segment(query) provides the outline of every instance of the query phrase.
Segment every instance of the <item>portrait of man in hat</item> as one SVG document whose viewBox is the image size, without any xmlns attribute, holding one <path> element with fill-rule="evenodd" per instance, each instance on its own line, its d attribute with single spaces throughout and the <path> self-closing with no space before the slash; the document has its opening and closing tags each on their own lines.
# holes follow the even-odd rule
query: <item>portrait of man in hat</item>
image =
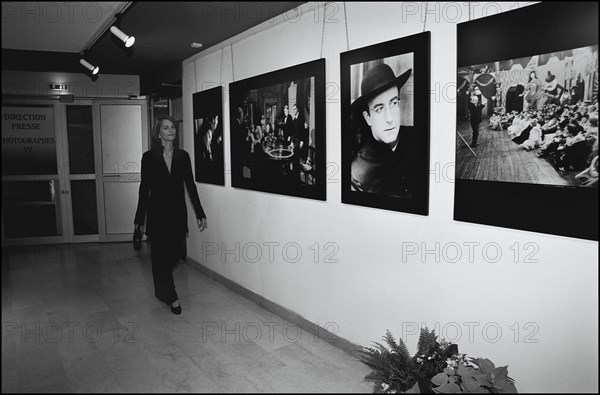
<svg viewBox="0 0 600 395">
<path fill-rule="evenodd" d="M 407 114 L 406 107 L 402 102 L 402 89 L 411 76 L 413 69 L 405 66 L 408 62 L 403 62 L 401 66 L 395 65 L 400 71 L 397 76 L 389 64 L 382 62 L 368 68 L 360 82 L 360 95 L 351 103 L 353 130 L 360 130 L 359 139 L 361 143 L 351 164 L 351 189 L 356 191 L 411 198 L 413 193 L 410 157 L 407 153 L 411 149 L 410 144 L 414 132 L 412 125 L 412 106 L 409 107 L 411 113 Z"/>
</svg>

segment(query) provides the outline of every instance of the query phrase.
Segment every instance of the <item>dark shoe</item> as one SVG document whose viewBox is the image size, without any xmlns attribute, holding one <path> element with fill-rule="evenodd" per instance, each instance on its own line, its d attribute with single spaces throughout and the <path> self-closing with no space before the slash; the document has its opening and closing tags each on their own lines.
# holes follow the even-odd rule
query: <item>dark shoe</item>
<svg viewBox="0 0 600 395">
<path fill-rule="evenodd" d="M 176 307 L 175 307 L 171 305 L 171 309 L 172 313 L 178 315 L 182 313 L 181 305 L 180 305 Z"/>
</svg>

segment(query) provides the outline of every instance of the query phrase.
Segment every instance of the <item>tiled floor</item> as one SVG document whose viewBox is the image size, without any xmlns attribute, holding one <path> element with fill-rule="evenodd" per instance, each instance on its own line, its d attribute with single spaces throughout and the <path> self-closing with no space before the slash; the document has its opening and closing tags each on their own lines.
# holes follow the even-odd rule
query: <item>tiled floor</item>
<svg viewBox="0 0 600 395">
<path fill-rule="evenodd" d="M 23 247 L 3 249 L 2 272 L 2 392 L 330 392 L 370 392 L 371 384 L 363 381 L 369 369 L 356 359 L 231 291 L 184 264 L 180 264 L 175 272 L 175 282 L 183 310 L 180 316 L 173 315 L 168 307 L 154 298 L 148 246 L 136 253 L 128 243 Z"/>
</svg>

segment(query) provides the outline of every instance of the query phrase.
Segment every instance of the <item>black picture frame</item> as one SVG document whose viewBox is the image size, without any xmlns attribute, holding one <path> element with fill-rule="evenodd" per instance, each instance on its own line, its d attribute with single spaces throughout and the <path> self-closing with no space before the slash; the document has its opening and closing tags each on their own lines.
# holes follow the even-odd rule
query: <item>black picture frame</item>
<svg viewBox="0 0 600 395">
<path fill-rule="evenodd" d="M 428 215 L 429 205 L 430 74 L 430 31 L 413 35 L 345 52 L 340 54 L 341 72 L 341 92 L 342 192 L 342 202 L 357 205 L 422 215 Z M 373 147 L 380 147 L 387 152 L 387 148 L 377 143 L 363 116 L 364 104 L 361 109 L 353 105 L 355 99 L 362 93 L 359 89 L 367 70 L 382 62 L 389 65 L 393 70 L 396 77 L 405 71 L 412 62 L 410 77 L 399 92 L 400 98 L 400 128 L 398 141 L 395 152 L 402 164 L 395 169 L 392 177 L 370 176 L 381 172 L 377 170 L 371 171 L 382 163 L 376 163 L 379 159 L 370 160 L 368 151 Z M 407 189 L 398 187 L 405 177 L 409 180 Z M 381 178 L 386 187 L 375 185 Z M 365 182 L 372 186 L 364 187 Z M 363 177 L 364 183 L 357 179 Z M 409 122 L 412 117 L 412 128 Z"/>
<path fill-rule="evenodd" d="M 234 82 L 229 85 L 230 107 L 231 171 L 233 187 L 311 199 L 326 200 L 326 182 L 325 177 L 326 157 L 325 88 L 325 58 L 313 61 Z M 287 104 L 290 117 L 283 116 L 283 108 Z M 242 123 L 238 122 L 239 110 L 242 110 Z M 296 109 L 299 115 L 296 119 L 291 116 Z M 256 132 L 257 125 L 261 130 Z M 254 131 L 249 133 L 250 128 Z"/>
<path fill-rule="evenodd" d="M 457 161 L 457 176 L 455 183 L 454 220 L 591 240 L 598 240 L 598 189 L 577 187 L 459 178 Z M 544 2 L 496 15 L 458 24 L 457 29 L 457 70 L 465 67 L 541 54 L 545 54 L 598 44 L 598 4 L 594 2 Z M 457 138 L 457 152 L 461 143 Z M 560 21 L 560 23 L 549 23 L 549 21 Z"/>
<path fill-rule="evenodd" d="M 223 88 L 220 86 L 210 89 L 192 94 L 193 106 L 193 121 L 194 143 L 195 171 L 195 178 L 196 182 L 225 186 L 224 156 L 223 109 Z"/>
</svg>

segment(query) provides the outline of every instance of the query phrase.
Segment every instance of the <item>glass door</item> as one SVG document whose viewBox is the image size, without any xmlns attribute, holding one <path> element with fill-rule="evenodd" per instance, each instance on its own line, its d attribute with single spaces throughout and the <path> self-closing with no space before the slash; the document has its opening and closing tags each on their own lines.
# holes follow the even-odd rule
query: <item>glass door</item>
<svg viewBox="0 0 600 395">
<path fill-rule="evenodd" d="M 61 158 L 65 155 L 62 149 L 61 114 L 56 100 L 33 100 L 13 99 L 9 102 L 3 99 L 2 110 L 2 245 L 16 245 L 58 243 L 65 242 L 68 233 L 65 228 L 66 202 L 64 198 L 67 192 Z"/>
<path fill-rule="evenodd" d="M 57 100 L 12 99 L 10 102 L 3 100 L 2 115 L 2 246 L 104 241 L 131 241 L 140 180 L 142 154 L 148 146 L 148 134 L 147 105 L 145 100 L 77 100 L 72 104 L 61 103 Z"/>
<path fill-rule="evenodd" d="M 66 146 L 64 150 L 68 155 L 68 159 L 64 164 L 67 171 L 67 180 L 68 186 L 65 198 L 68 202 L 68 213 L 67 217 L 69 242 L 90 242 L 99 240 L 99 217 L 102 213 L 98 206 L 97 191 L 97 185 L 100 174 L 94 142 L 93 110 L 92 101 L 78 100 L 75 104 L 63 105 L 66 125 Z"/>
<path fill-rule="evenodd" d="M 100 132 L 96 134 L 96 140 L 99 176 L 97 181 L 98 191 L 98 200 L 102 214 L 99 218 L 100 241 L 130 241 L 134 228 L 134 219 L 137 206 L 141 173 L 141 156 L 148 146 L 148 108 L 146 100 L 112 100 L 110 101 L 96 101 L 93 106 L 94 122 L 94 128 Z"/>
</svg>

